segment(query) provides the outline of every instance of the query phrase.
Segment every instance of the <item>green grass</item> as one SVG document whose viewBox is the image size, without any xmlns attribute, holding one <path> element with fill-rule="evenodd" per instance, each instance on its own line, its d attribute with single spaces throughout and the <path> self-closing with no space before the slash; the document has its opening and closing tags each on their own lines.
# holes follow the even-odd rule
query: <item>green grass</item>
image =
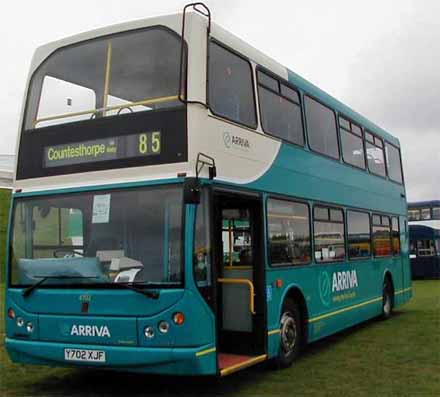
<svg viewBox="0 0 440 397">
<path fill-rule="evenodd" d="M 4 329 L 0 321 L 0 396 L 62 396 L 166 395 L 178 394 L 183 395 L 284 396 L 320 395 L 341 396 L 345 395 L 376 396 L 421 396 L 440 395 L 440 281 L 419 281 L 414 283 L 415 296 L 412 301 L 397 311 L 392 319 L 385 321 L 373 320 L 326 339 L 310 345 L 302 357 L 289 369 L 274 371 L 264 364 L 229 376 L 218 381 L 212 378 L 180 378 L 158 377 L 90 370 L 56 369 L 12 364 L 7 357 L 3 345 Z M 0 297 L 4 293 L 0 287 Z"/>
</svg>

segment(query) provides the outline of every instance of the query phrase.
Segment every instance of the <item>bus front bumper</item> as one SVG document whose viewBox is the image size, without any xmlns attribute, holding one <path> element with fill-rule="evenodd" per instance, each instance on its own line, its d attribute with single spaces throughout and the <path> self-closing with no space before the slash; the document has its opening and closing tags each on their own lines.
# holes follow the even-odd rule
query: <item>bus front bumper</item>
<svg viewBox="0 0 440 397">
<path fill-rule="evenodd" d="M 72 344 L 45 342 L 6 338 L 5 346 L 12 361 L 18 363 L 55 366 L 84 367 L 102 368 L 123 371 L 173 375 L 215 375 L 217 370 L 215 346 L 211 345 L 184 348 L 182 347 L 154 348 Z M 65 356 L 65 349 L 73 349 L 96 350 L 105 353 L 105 362 L 66 361 Z"/>
</svg>

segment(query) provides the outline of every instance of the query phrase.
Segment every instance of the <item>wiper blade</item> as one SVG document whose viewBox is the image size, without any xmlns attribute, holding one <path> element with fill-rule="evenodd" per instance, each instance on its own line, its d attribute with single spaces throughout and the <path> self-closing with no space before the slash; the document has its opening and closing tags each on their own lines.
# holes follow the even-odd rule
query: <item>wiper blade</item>
<svg viewBox="0 0 440 397">
<path fill-rule="evenodd" d="M 24 297 L 28 297 L 32 292 L 38 288 L 45 282 L 50 279 L 96 279 L 100 277 L 96 276 L 83 276 L 63 275 L 53 275 L 49 276 L 32 276 L 36 278 L 42 278 L 38 282 L 28 287 L 24 290 L 23 290 L 22 294 Z"/>
<path fill-rule="evenodd" d="M 113 284 L 110 285 L 118 285 L 130 290 L 134 291 L 152 299 L 158 299 L 160 294 L 156 291 L 152 291 L 139 288 L 138 288 L 134 285 L 146 285 L 146 283 L 142 282 L 134 283 L 136 282 L 117 282 Z"/>
</svg>

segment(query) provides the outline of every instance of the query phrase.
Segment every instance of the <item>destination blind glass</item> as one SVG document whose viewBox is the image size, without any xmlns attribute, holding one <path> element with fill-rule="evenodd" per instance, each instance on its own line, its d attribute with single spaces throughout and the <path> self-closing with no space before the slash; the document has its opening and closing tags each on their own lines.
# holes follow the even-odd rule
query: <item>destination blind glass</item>
<svg viewBox="0 0 440 397">
<path fill-rule="evenodd" d="M 161 154 L 161 132 L 158 131 L 99 139 L 45 147 L 44 152 L 43 166 L 46 168 L 105 161 L 157 155 Z"/>
</svg>

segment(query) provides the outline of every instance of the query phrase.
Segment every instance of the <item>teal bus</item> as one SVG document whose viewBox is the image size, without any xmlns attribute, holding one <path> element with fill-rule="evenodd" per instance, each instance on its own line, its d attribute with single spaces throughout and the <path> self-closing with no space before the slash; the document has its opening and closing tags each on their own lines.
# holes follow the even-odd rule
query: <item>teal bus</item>
<svg viewBox="0 0 440 397">
<path fill-rule="evenodd" d="M 224 376 L 269 359 L 280 368 L 290 366 L 305 345 L 374 317 L 390 317 L 394 308 L 407 302 L 412 295 L 408 253 L 407 207 L 399 140 L 307 81 L 212 22 L 209 10 L 202 3 L 191 3 L 181 13 L 146 19 L 87 32 L 39 47 L 32 60 L 21 119 L 8 240 L 6 300 L 6 347 L 12 362 L 54 366 L 88 367 L 155 374 Z"/>
</svg>

